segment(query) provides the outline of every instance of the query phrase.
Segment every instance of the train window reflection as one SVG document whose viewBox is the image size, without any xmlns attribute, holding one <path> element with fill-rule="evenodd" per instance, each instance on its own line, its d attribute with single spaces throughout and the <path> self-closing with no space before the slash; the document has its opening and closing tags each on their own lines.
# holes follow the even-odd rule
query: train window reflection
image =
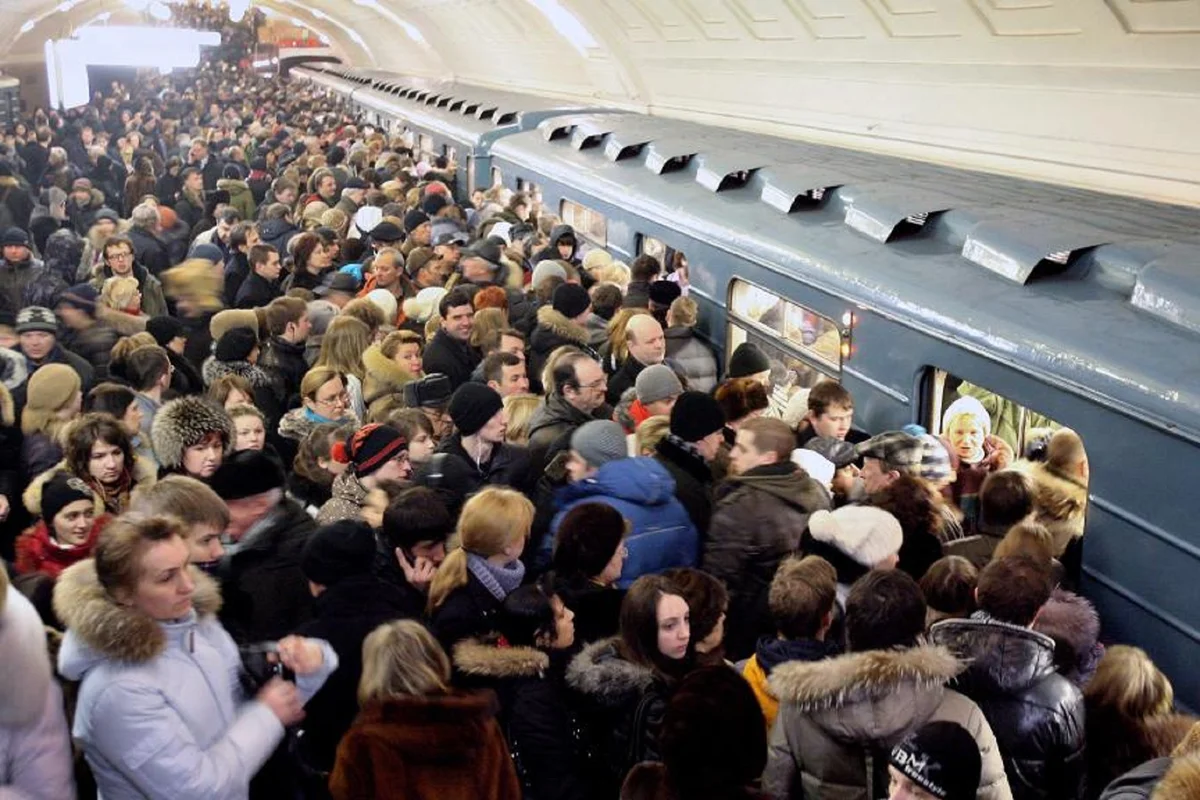
<svg viewBox="0 0 1200 800">
<path fill-rule="evenodd" d="M 835 371 L 840 370 L 841 360 L 841 334 L 835 322 L 811 310 L 766 290 L 741 280 L 735 280 L 732 287 L 730 308 L 735 316 L 766 329 Z"/>
<path fill-rule="evenodd" d="M 593 244 L 602 247 L 607 246 L 607 221 L 605 217 L 595 210 L 569 200 L 564 199 L 561 203 L 561 217 L 564 223 L 572 226 L 578 234 Z"/>
<path fill-rule="evenodd" d="M 419 153 L 418 154 L 421 159 L 433 156 L 433 142 L 431 137 L 426 134 L 419 134 L 417 141 Z"/>
<path fill-rule="evenodd" d="M 497 167 L 491 167 L 491 185 L 494 187 L 499 187 L 503 185 L 503 175 L 501 169 Z"/>
<path fill-rule="evenodd" d="M 780 346 L 780 341 L 748 326 L 744 327 L 735 323 L 730 323 L 728 329 L 728 352 L 732 353 L 740 345 L 748 341 L 758 346 L 770 360 L 769 393 L 772 415 L 781 417 L 799 391 L 807 398 L 807 391 L 822 380 L 829 378 L 836 379 L 836 372 L 818 369 L 788 348 Z M 796 398 L 796 402 L 803 402 L 803 398 Z"/>
<path fill-rule="evenodd" d="M 661 264 L 665 264 L 667 251 L 667 247 L 664 242 L 654 237 L 642 234 L 639 238 L 639 255 L 645 255 L 652 256 Z"/>
</svg>

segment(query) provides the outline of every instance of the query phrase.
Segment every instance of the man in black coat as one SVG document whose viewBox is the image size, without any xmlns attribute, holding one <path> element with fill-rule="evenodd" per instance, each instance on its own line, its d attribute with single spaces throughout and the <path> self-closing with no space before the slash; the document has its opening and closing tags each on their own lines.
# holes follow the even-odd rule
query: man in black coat
<svg viewBox="0 0 1200 800">
<path fill-rule="evenodd" d="M 338 656 L 339 668 L 305 706 L 301 755 L 308 766 L 327 772 L 332 769 L 339 741 L 351 725 L 358 711 L 356 692 L 362 669 L 362 648 L 364 639 L 380 625 L 396 619 L 419 616 L 421 605 L 414 609 L 401 589 L 376 577 L 372 572 L 376 553 L 376 537 L 367 523 L 347 520 L 322 527 L 313 533 L 303 551 L 301 565 L 314 597 L 314 618 L 297 629 L 296 635 L 327 640 Z"/>
<path fill-rule="evenodd" d="M 703 536 L 708 531 L 712 515 L 712 499 L 713 477 L 710 465 L 720 451 L 724 439 L 723 432 L 725 420 L 719 405 L 710 395 L 694 391 L 688 391 L 681 394 L 671 412 L 668 435 L 659 442 L 655 457 L 670 472 L 676 483 L 675 495 L 687 511 L 698 532 Z"/>
<path fill-rule="evenodd" d="M 167 245 L 158 235 L 159 217 L 157 209 L 149 205 L 139 205 L 133 209 L 131 217 L 131 226 L 128 231 L 128 237 L 133 246 L 133 250 L 136 262 L 142 265 L 153 275 L 157 276 L 172 266 L 172 262 Z"/>
<path fill-rule="evenodd" d="M 311 617 L 312 601 L 307 579 L 301 569 L 301 554 L 315 527 L 313 520 L 298 504 L 284 496 L 285 479 L 282 467 L 274 457 L 261 451 L 247 450 L 229 456 L 211 479 L 211 486 L 228 504 L 231 521 L 226 533 L 233 539 L 217 569 L 224 602 L 220 615 L 221 622 L 239 644 L 277 640 L 294 631 Z"/>
<path fill-rule="evenodd" d="M 624 392 L 635 385 L 637 377 L 645 367 L 664 362 L 666 351 L 666 340 L 662 325 L 652 316 L 643 314 L 632 317 L 629 321 L 626 330 L 626 341 L 628 353 L 621 365 L 609 380 L 606 398 L 608 403 L 615 406 L 619 403 Z"/>
<path fill-rule="evenodd" d="M 309 367 L 305 358 L 306 342 L 312 327 L 308 314 L 307 304 L 302 299 L 291 297 L 280 297 L 270 302 L 266 308 L 266 323 L 270 337 L 261 354 L 258 363 L 272 378 L 276 386 L 276 395 L 282 407 L 289 410 L 300 405 L 299 391 L 301 382 Z"/>
<path fill-rule="evenodd" d="M 268 305 L 271 301 L 280 296 L 279 281 L 282 266 L 278 250 L 271 245 L 257 244 L 250 247 L 249 260 L 251 272 L 239 287 L 234 306 L 241 309 L 250 309 Z"/>
<path fill-rule="evenodd" d="M 441 318 L 441 327 L 427 346 L 423 355 L 423 367 L 425 374 L 441 373 L 447 376 L 454 389 L 470 380 L 472 372 L 481 360 L 480 355 L 470 344 L 474 312 L 470 295 L 464 289 L 456 288 L 444 296 L 438 305 Z"/>
</svg>

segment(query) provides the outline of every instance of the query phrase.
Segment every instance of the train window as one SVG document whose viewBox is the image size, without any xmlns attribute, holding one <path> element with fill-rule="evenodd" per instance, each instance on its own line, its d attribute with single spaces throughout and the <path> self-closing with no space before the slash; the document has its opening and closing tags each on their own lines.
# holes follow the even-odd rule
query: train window
<svg viewBox="0 0 1200 800">
<path fill-rule="evenodd" d="M 658 260 L 660 264 L 665 264 L 667 252 L 667 247 L 664 242 L 654 237 L 643 234 L 639 238 L 639 254 L 651 256 Z"/>
<path fill-rule="evenodd" d="M 806 357 L 814 359 L 818 368 L 840 372 L 842 353 L 841 333 L 836 322 L 789 300 L 745 281 L 735 279 L 731 289 L 730 310 L 736 318 L 759 328 L 767 335 L 778 337 Z"/>
<path fill-rule="evenodd" d="M 418 134 L 417 140 L 419 157 L 423 159 L 428 156 L 432 156 L 434 147 L 432 139 L 428 134 Z"/>
<path fill-rule="evenodd" d="M 829 378 L 836 379 L 836 371 L 817 368 L 797 355 L 794 351 L 781 345 L 779 338 L 749 326 L 743 326 L 735 322 L 730 322 L 728 328 L 728 353 L 748 341 L 758 346 L 767 357 L 771 365 L 770 376 L 770 400 L 772 409 L 780 413 L 787 408 L 796 393 L 810 389 L 822 380 Z"/>
<path fill-rule="evenodd" d="M 475 159 L 472 154 L 468 154 L 467 159 L 466 168 L 468 188 L 468 196 L 472 196 L 475 192 L 477 187 L 477 180 L 475 172 Z"/>
<path fill-rule="evenodd" d="M 561 201 L 560 215 L 564 223 L 572 226 L 578 234 L 593 244 L 602 247 L 607 247 L 607 220 L 603 215 L 592 209 L 572 201 L 565 199 Z"/>
<path fill-rule="evenodd" d="M 1043 443 L 1049 434 L 1061 426 L 1049 417 L 1027 408 L 987 388 L 970 382 L 939 369 L 932 369 L 929 378 L 929 401 L 925 419 L 926 427 L 933 434 L 952 438 L 955 432 L 943 429 L 951 420 L 944 418 L 946 412 L 954 402 L 964 397 L 972 397 L 979 401 L 988 415 L 988 425 L 991 434 L 1002 439 L 1019 458 L 1029 449 Z"/>
<path fill-rule="evenodd" d="M 497 167 L 491 167 L 491 185 L 495 187 L 503 185 L 503 175 L 501 170 Z"/>
</svg>

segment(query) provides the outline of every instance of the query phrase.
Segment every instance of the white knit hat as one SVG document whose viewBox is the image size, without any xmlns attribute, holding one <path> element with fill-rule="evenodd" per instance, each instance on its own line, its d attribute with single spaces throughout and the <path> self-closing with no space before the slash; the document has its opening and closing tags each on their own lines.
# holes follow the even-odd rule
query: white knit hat
<svg viewBox="0 0 1200 800">
<path fill-rule="evenodd" d="M 815 451 L 803 448 L 792 450 L 791 461 L 806 471 L 812 478 L 829 489 L 836 471 L 835 465 L 831 461 Z"/>
<path fill-rule="evenodd" d="M 900 524 L 894 516 L 888 512 L 871 506 L 851 505 L 842 507 L 832 512 L 822 510 L 814 512 L 809 519 L 809 531 L 815 539 L 832 545 L 861 565 L 871 568 L 898 552 L 902 543 L 903 536 Z"/>
<path fill-rule="evenodd" d="M 985 436 L 990 435 L 992 422 L 990 415 L 979 400 L 970 396 L 961 396 L 947 407 L 943 414 L 942 423 L 942 433 L 947 436 L 950 423 L 955 417 L 965 414 L 975 417 L 983 430 Z"/>
<path fill-rule="evenodd" d="M 389 291 L 385 289 L 376 289 L 366 294 L 366 299 L 382 311 L 387 325 L 392 325 L 395 321 L 397 316 L 398 304 L 396 297 Z"/>
</svg>

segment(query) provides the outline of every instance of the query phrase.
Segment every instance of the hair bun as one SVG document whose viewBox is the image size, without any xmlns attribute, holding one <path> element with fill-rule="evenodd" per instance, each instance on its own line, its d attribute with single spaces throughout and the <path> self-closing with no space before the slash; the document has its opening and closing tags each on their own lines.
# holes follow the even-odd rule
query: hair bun
<svg viewBox="0 0 1200 800">
<path fill-rule="evenodd" d="M 345 442 L 339 441 L 333 444 L 330 453 L 334 461 L 341 464 L 349 464 L 351 460 Z"/>
</svg>

